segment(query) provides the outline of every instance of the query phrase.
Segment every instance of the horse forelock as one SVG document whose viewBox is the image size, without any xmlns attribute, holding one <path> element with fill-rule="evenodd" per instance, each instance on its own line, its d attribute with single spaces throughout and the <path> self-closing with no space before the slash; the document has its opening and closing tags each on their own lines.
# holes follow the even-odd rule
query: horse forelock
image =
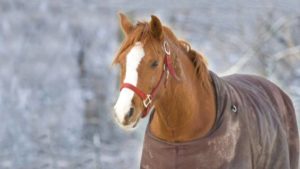
<svg viewBox="0 0 300 169">
<path fill-rule="evenodd" d="M 149 24 L 145 22 L 138 22 L 134 29 L 125 39 L 121 45 L 121 46 L 117 54 L 115 60 L 114 58 L 113 64 L 119 63 L 120 59 L 125 55 L 123 55 L 124 51 L 125 51 L 132 46 L 137 42 L 141 42 L 143 44 L 147 41 L 148 37 L 147 35 L 150 33 L 149 30 Z"/>
</svg>

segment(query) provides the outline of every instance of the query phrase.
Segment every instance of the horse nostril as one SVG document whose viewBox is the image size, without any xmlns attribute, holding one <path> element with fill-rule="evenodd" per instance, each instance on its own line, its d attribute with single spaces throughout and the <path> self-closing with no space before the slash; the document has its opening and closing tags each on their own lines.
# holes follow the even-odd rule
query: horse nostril
<svg viewBox="0 0 300 169">
<path fill-rule="evenodd" d="M 131 107 L 127 115 L 129 119 L 131 116 L 132 118 L 132 116 L 134 112 L 134 108 Z"/>
</svg>

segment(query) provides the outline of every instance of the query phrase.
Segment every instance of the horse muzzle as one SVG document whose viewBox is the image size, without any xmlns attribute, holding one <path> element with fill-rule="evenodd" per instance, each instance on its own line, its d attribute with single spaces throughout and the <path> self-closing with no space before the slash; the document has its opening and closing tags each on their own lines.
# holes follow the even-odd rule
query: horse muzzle
<svg viewBox="0 0 300 169">
<path fill-rule="evenodd" d="M 127 129 L 131 129 L 135 128 L 140 118 L 140 116 L 135 115 L 136 113 L 136 109 L 134 107 L 130 107 L 128 111 L 120 112 L 119 113 L 118 108 L 115 107 L 114 117 L 116 121 L 121 128 Z"/>
</svg>

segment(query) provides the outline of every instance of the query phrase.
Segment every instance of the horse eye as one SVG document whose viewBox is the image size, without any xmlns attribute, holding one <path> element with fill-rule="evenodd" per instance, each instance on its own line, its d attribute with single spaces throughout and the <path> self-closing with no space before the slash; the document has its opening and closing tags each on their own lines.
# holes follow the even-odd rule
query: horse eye
<svg viewBox="0 0 300 169">
<path fill-rule="evenodd" d="M 151 64 L 151 68 L 155 68 L 159 65 L 158 61 L 153 61 Z"/>
</svg>

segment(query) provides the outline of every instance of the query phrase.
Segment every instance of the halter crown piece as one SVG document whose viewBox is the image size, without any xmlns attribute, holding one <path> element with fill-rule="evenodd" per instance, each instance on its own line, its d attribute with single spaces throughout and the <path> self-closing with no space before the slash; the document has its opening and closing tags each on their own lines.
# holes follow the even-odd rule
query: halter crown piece
<svg viewBox="0 0 300 169">
<path fill-rule="evenodd" d="M 142 113 L 141 117 L 144 118 L 148 114 L 151 107 L 150 105 L 153 103 L 153 99 L 154 99 L 157 93 L 160 86 L 161 86 L 162 82 L 163 79 L 167 80 L 169 75 L 169 74 L 177 80 L 179 80 L 178 76 L 177 76 L 174 68 L 172 64 L 172 61 L 170 49 L 168 42 L 165 40 L 162 46 L 165 54 L 164 59 L 163 71 L 157 84 L 156 85 L 149 94 L 145 94 L 143 91 L 139 89 L 135 86 L 129 83 L 123 83 L 121 86 L 120 90 L 127 88 L 131 90 L 141 98 L 143 102 L 144 107 L 144 111 Z M 166 79 L 165 77 L 166 75 Z"/>
</svg>

